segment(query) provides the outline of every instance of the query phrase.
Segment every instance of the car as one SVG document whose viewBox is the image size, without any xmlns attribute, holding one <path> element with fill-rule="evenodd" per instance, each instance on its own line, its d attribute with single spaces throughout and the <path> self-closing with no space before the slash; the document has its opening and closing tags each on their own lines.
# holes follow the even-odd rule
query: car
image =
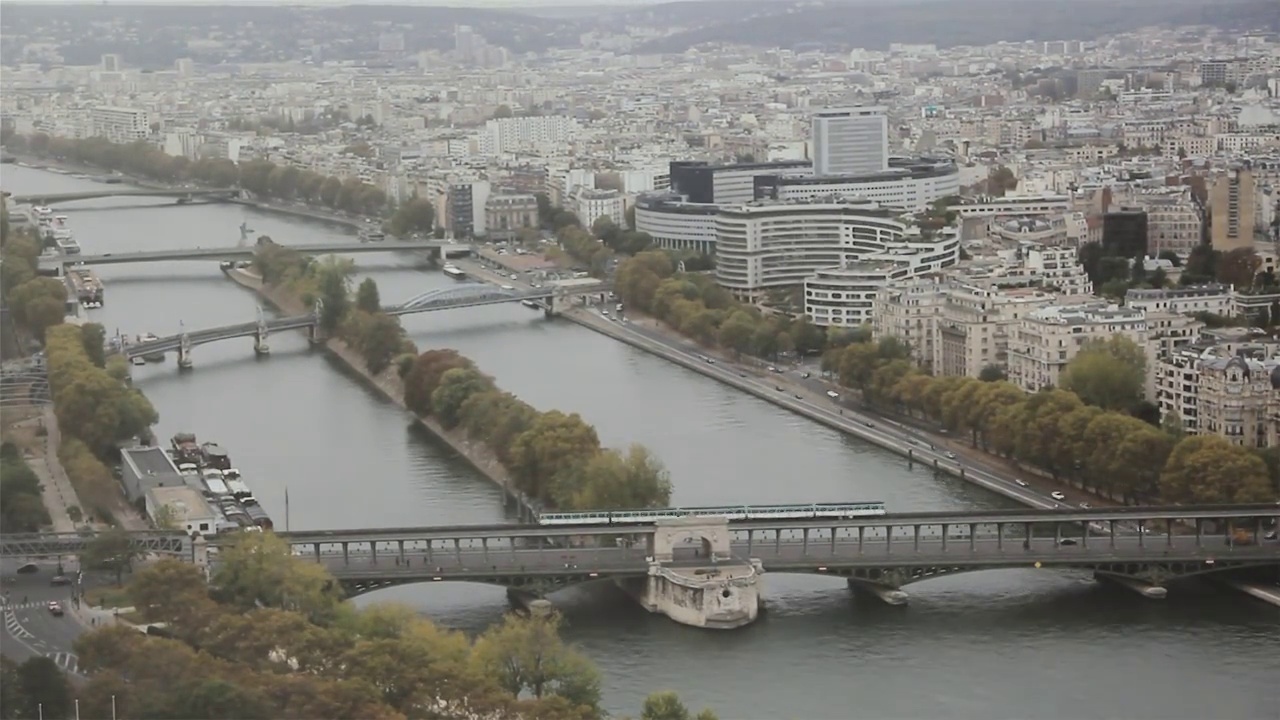
<svg viewBox="0 0 1280 720">
<path fill-rule="evenodd" d="M 1091 505 L 1086 502 L 1082 502 L 1078 504 L 1079 509 L 1084 509 L 1086 510 L 1091 509 Z"/>
<path fill-rule="evenodd" d="M 864 425 L 869 428 L 874 428 L 876 427 L 874 423 L 865 420 Z"/>
<path fill-rule="evenodd" d="M 69 585 L 73 582 L 70 578 L 64 575 L 57 575 L 51 578 L 50 585 L 53 586 L 58 586 Z"/>
<path fill-rule="evenodd" d="M 957 457 L 955 453 L 949 451 L 945 453 L 946 457 L 953 460 Z"/>
<path fill-rule="evenodd" d="M 64 610 L 58 601 L 49 601 L 47 607 L 49 612 L 54 616 L 60 617 L 64 614 Z"/>
<path fill-rule="evenodd" d="M 1056 500 L 1061 501 L 1066 499 L 1065 495 L 1059 491 L 1054 491 L 1050 493 L 1050 497 Z"/>
<path fill-rule="evenodd" d="M 712 358 L 708 358 L 704 361 L 708 364 L 712 364 L 713 365 L 717 363 L 718 362 L 714 359 Z"/>
<path fill-rule="evenodd" d="M 775 385 L 775 390 L 781 392 L 785 392 L 785 390 L 783 387 Z"/>
<path fill-rule="evenodd" d="M 839 399 L 839 394 L 834 391 L 829 391 L 825 394 L 830 398 L 834 400 Z"/>
<path fill-rule="evenodd" d="M 794 397 L 797 399 L 803 399 L 803 397 L 802 395 L 797 393 L 798 394 L 794 394 Z"/>
<path fill-rule="evenodd" d="M 1028 487 L 1028 483 L 1020 478 L 1015 478 L 1015 482 L 1018 486 L 1023 487 Z"/>
<path fill-rule="evenodd" d="M 1064 546 L 1074 546 L 1078 544 L 1076 540 L 1072 538 L 1061 538 L 1058 542 L 1059 545 Z"/>
<path fill-rule="evenodd" d="M 811 373 L 807 372 L 805 372 L 801 374 L 802 379 L 807 379 L 811 378 Z"/>
<path fill-rule="evenodd" d="M 777 368 L 778 367 L 772 366 L 768 366 L 768 368 L 767 368 L 769 372 L 777 373 L 781 373 L 782 371 Z"/>
<path fill-rule="evenodd" d="M 1277 540 L 1277 531 L 1270 531 L 1264 535 L 1264 539 L 1269 540 Z"/>
</svg>

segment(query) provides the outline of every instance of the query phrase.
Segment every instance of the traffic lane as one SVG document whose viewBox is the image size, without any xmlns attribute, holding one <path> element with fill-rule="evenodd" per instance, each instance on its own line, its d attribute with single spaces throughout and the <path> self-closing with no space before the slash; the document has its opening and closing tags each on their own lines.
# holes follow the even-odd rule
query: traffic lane
<svg viewBox="0 0 1280 720">
<path fill-rule="evenodd" d="M 84 626 L 71 614 L 71 606 L 74 589 L 72 585 L 51 585 L 52 580 L 56 575 L 56 565 L 42 566 L 38 573 L 12 575 L 6 572 L 4 589 L 7 593 L 8 607 L 14 610 L 14 618 L 24 631 L 32 636 L 25 641 L 42 653 L 55 652 L 73 652 L 73 642 L 85 631 Z M 64 612 L 61 616 L 54 615 L 48 608 L 49 601 L 60 602 Z"/>
</svg>

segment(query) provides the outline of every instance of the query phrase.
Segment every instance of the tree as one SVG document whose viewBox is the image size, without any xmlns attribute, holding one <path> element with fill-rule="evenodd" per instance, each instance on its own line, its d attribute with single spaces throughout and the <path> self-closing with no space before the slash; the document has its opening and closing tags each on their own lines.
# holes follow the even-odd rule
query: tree
<svg viewBox="0 0 1280 720">
<path fill-rule="evenodd" d="M 341 600 L 341 591 L 338 585 L 321 565 L 295 562 L 287 542 L 270 533 L 242 533 L 220 548 L 218 564 L 212 580 L 216 599 L 246 610 L 260 606 L 288 609 L 299 612 L 316 621 L 331 617 Z"/>
<path fill-rule="evenodd" d="M 432 411 L 432 403 L 433 395 L 445 373 L 451 369 L 458 368 L 473 367 L 473 363 L 453 349 L 426 350 L 415 360 L 412 368 L 406 376 L 404 386 L 404 398 L 407 407 L 420 416 L 428 416 Z"/>
<path fill-rule="evenodd" d="M 717 716 L 709 710 L 704 710 L 693 717 L 675 692 L 668 691 L 651 693 L 645 700 L 641 715 L 641 720 L 695 720 L 717 720 Z"/>
<path fill-rule="evenodd" d="M 1007 380 L 1007 375 L 1004 369 L 1000 365 L 991 364 L 984 367 L 980 372 L 978 379 L 983 382 L 995 382 Z"/>
<path fill-rule="evenodd" d="M 1161 498 L 1164 502 L 1188 504 L 1260 503 L 1276 500 L 1269 481 L 1266 464 L 1246 448 L 1234 445 L 1222 437 L 1214 435 L 1198 435 L 1185 438 L 1174 447 L 1160 477 Z"/>
<path fill-rule="evenodd" d="M 139 614 L 148 622 L 169 624 L 179 638 L 194 637 L 198 629 L 207 622 L 217 611 L 215 604 L 209 596 L 203 572 L 195 565 L 174 559 L 163 559 L 149 564 L 134 575 L 127 588 L 128 597 Z"/>
<path fill-rule="evenodd" d="M 115 570 L 117 585 L 121 583 L 123 571 L 127 568 L 131 569 L 133 562 L 143 555 L 134 545 L 129 532 L 121 527 L 114 527 L 94 537 L 84 546 L 82 562 L 85 566 L 106 568 Z"/>
<path fill-rule="evenodd" d="M 85 353 L 93 364 L 101 369 L 106 367 L 106 335 L 105 328 L 99 323 L 87 323 L 81 326 L 81 338 Z"/>
<path fill-rule="evenodd" d="M 351 305 L 349 284 L 353 268 L 350 262 L 330 257 L 315 265 L 314 270 L 317 281 L 317 288 L 322 305 L 320 324 L 328 332 L 334 331 L 345 317 Z"/>
<path fill-rule="evenodd" d="M 642 445 L 633 445 L 625 456 L 617 451 L 609 450 L 597 453 L 594 457 L 557 475 L 552 487 L 552 499 L 557 507 L 567 509 L 622 509 L 666 506 L 670 499 L 671 489 L 669 475 L 659 460 Z"/>
<path fill-rule="evenodd" d="M 20 696 L 25 703 L 24 713 L 26 717 L 66 718 L 70 715 L 72 708 L 72 699 L 71 688 L 65 675 L 52 658 L 37 655 L 28 659 L 18 666 L 16 673 L 19 682 Z"/>
<path fill-rule="evenodd" d="M 749 313 L 741 309 L 732 313 L 720 326 L 718 336 L 718 341 L 721 346 L 731 350 L 738 356 L 750 348 L 752 340 L 757 328 L 757 320 Z"/>
<path fill-rule="evenodd" d="M 363 356 L 367 368 L 374 375 L 380 374 L 390 366 L 393 359 L 407 348 L 404 330 L 397 318 L 378 311 L 372 314 L 358 312 L 359 320 L 356 324 L 358 331 L 355 341 Z"/>
<path fill-rule="evenodd" d="M 361 311 L 372 314 L 382 311 L 379 290 L 376 281 L 372 278 L 365 278 L 358 287 L 356 299 L 356 308 Z"/>
<path fill-rule="evenodd" d="M 510 468 L 519 487 L 530 496 L 544 498 L 557 475 L 587 461 L 599 452 L 600 444 L 595 429 L 576 414 L 567 415 L 559 411 L 549 411 L 538 416 L 527 430 L 516 438 L 511 453 L 512 464 Z"/>
<path fill-rule="evenodd" d="M 450 429 L 457 426 L 462 419 L 461 408 L 472 395 L 492 391 L 495 387 L 492 379 L 474 368 L 455 368 L 449 370 L 442 375 L 440 383 L 432 396 L 432 407 L 434 413 L 445 427 Z"/>
<path fill-rule="evenodd" d="M 548 695 L 560 695 L 573 704 L 598 709 L 600 694 L 600 678 L 587 659 L 576 650 L 565 645 L 559 634 L 561 616 L 553 610 L 545 614 L 536 611 L 526 618 L 509 613 L 502 622 L 483 633 L 476 643 L 473 663 L 484 673 L 496 678 L 501 687 L 513 695 L 528 693 L 540 699 Z"/>
<path fill-rule="evenodd" d="M 414 197 L 401 204 L 390 220 L 388 225 L 392 233 L 398 236 L 403 236 L 415 233 L 430 234 L 435 226 L 435 209 L 431 202 L 425 199 Z"/>
<path fill-rule="evenodd" d="M 1077 394 L 1085 403 L 1107 409 L 1116 410 L 1129 408 L 1143 398 L 1144 393 L 1146 364 L 1144 352 L 1136 343 L 1121 335 L 1115 335 L 1107 341 L 1097 340 L 1087 343 L 1068 364 L 1061 375 L 1060 381 L 1063 388 Z"/>
<path fill-rule="evenodd" d="M 1238 248 L 1222 254 L 1218 260 L 1216 268 L 1216 276 L 1219 282 L 1232 285 L 1239 291 L 1244 291 L 1252 288 L 1256 277 L 1261 266 L 1261 260 L 1255 251 L 1251 248 Z"/>
</svg>

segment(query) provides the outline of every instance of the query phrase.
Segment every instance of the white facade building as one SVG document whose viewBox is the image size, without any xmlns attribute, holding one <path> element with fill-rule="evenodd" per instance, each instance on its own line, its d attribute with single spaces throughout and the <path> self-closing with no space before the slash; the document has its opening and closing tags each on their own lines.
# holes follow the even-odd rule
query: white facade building
<svg viewBox="0 0 1280 720">
<path fill-rule="evenodd" d="M 128 143 L 144 139 L 150 134 L 149 114 L 146 109 L 105 106 L 93 108 L 90 114 L 92 132 L 94 136 L 105 138 L 114 143 Z"/>
<path fill-rule="evenodd" d="M 1008 336 L 1008 379 L 1028 392 L 1036 392 L 1044 388 L 1060 386 L 1061 372 L 1087 342 L 1094 340 L 1106 340 L 1117 334 L 1130 338 L 1140 347 L 1146 347 L 1148 331 L 1145 313 L 1138 309 L 1102 304 L 1089 304 L 1073 306 L 1051 306 L 1036 310 L 1024 316 Z"/>
<path fill-rule="evenodd" d="M 814 112 L 812 119 L 812 142 L 814 161 L 814 174 L 819 175 L 846 175 L 878 173 L 888 169 L 889 150 L 886 108 L 877 106 L 866 107 L 830 108 Z"/>
<path fill-rule="evenodd" d="M 625 227 L 625 213 L 626 207 L 624 195 L 615 190 L 598 190 L 579 186 L 573 195 L 572 208 L 584 226 L 589 227 L 600 217 L 609 217 L 618 227 Z"/>
<path fill-rule="evenodd" d="M 1162 312 L 1176 314 L 1191 314 L 1205 312 L 1229 317 L 1234 311 L 1233 292 L 1229 286 L 1214 283 L 1202 285 L 1157 289 L 1131 289 L 1126 294 L 1124 302 L 1125 306 L 1149 312 Z"/>
<path fill-rule="evenodd" d="M 568 143 L 582 131 L 576 119 L 565 116 L 550 115 L 545 116 L 497 118 L 487 121 L 484 131 L 478 139 L 480 153 L 487 155 L 498 155 L 539 145 Z"/>
<path fill-rule="evenodd" d="M 860 308 L 855 317 L 868 318 L 872 299 L 885 278 L 867 286 L 860 274 L 870 271 L 867 266 L 850 267 L 861 261 L 908 264 L 909 272 L 901 276 L 896 269 L 889 271 L 899 279 L 940 269 L 959 262 L 959 240 L 948 235 L 928 239 L 875 203 L 843 201 L 808 203 L 760 202 L 721 208 L 715 219 L 717 258 L 716 277 L 719 284 L 741 299 L 756 301 L 772 288 L 791 288 L 802 284 L 820 270 L 829 271 L 822 282 L 806 290 L 806 305 L 825 321 L 835 316 L 831 310 Z M 851 274 L 836 272 L 849 267 Z M 851 305 L 855 301 L 866 305 Z"/>
</svg>

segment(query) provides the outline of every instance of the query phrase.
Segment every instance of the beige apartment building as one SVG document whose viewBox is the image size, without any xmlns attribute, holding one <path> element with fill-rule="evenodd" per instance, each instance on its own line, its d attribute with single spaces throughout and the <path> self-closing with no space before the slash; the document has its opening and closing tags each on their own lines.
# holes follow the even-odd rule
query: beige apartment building
<svg viewBox="0 0 1280 720">
<path fill-rule="evenodd" d="M 1258 341 L 1242 329 L 1228 328 L 1205 332 L 1206 342 L 1180 348 L 1157 362 L 1154 374 L 1157 387 L 1157 403 L 1164 418 L 1175 412 L 1187 434 L 1216 434 L 1245 447 L 1274 447 L 1280 442 L 1280 343 Z"/>
<path fill-rule="evenodd" d="M 946 297 L 944 280 L 940 276 L 934 275 L 907 280 L 893 285 L 880 288 L 872 304 L 873 333 L 876 339 L 892 336 L 901 339 L 909 345 L 912 359 L 917 365 L 929 372 L 933 371 L 935 341 L 937 334 L 938 323 Z"/>
<path fill-rule="evenodd" d="M 1101 303 L 1083 305 L 1043 307 L 1029 312 L 1010 328 L 1007 346 L 1007 371 L 1009 380 L 1028 392 L 1036 392 L 1044 388 L 1059 386 L 1062 371 L 1086 343 L 1093 340 L 1106 340 L 1117 334 L 1131 339 L 1140 347 L 1147 347 L 1148 327 L 1145 314 L 1139 310 Z"/>
<path fill-rule="evenodd" d="M 1147 254 L 1154 257 L 1165 251 L 1171 251 L 1185 258 L 1201 241 L 1202 219 L 1188 187 L 1176 188 L 1165 188 L 1139 193 L 1132 197 L 1133 202 L 1147 212 L 1148 224 Z"/>
<path fill-rule="evenodd" d="M 1213 249 L 1224 252 L 1253 246 L 1255 214 L 1256 186 L 1253 174 L 1249 169 L 1234 168 L 1215 179 L 1211 187 L 1209 196 L 1211 216 L 1211 240 Z"/>
<path fill-rule="evenodd" d="M 514 239 L 521 228 L 538 228 L 538 206 L 536 196 L 532 194 L 511 194 L 507 195 L 491 195 L 484 203 L 486 237 L 491 240 L 502 241 Z"/>
<path fill-rule="evenodd" d="M 1007 367 L 1010 329 L 1027 314 L 1052 303 L 1055 295 L 1031 288 L 1004 289 L 991 285 L 984 286 L 957 284 L 947 289 L 937 326 L 932 367 L 936 375 L 977 377 L 986 366 L 993 365 L 1003 368 Z"/>
</svg>

